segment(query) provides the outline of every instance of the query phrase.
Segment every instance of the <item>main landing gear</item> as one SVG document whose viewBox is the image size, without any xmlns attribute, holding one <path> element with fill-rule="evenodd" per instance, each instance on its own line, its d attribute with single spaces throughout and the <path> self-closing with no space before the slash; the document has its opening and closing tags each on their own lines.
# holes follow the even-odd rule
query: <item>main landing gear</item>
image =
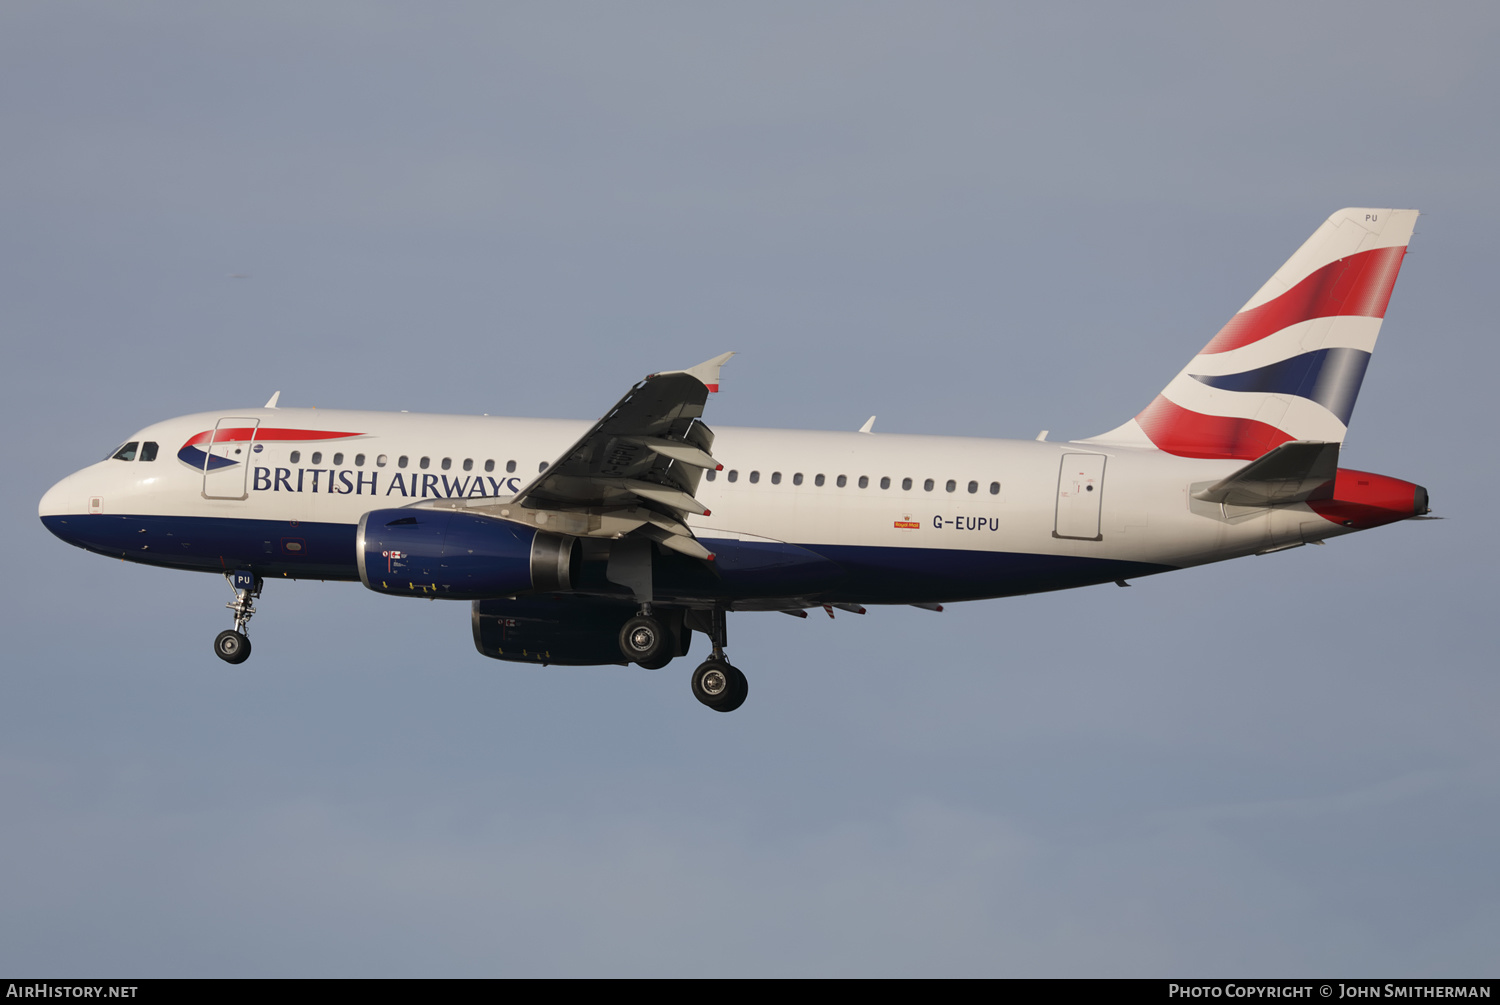
<svg viewBox="0 0 1500 1005">
<path fill-rule="evenodd" d="M 621 630 L 619 640 L 622 653 L 631 661 L 649 670 L 661 669 L 666 666 L 676 654 L 672 650 L 674 642 L 666 628 L 653 614 L 651 603 L 642 604 L 640 614 L 627 620 Z"/>
<path fill-rule="evenodd" d="M 707 633 L 713 648 L 710 657 L 695 670 L 690 681 L 694 697 L 708 707 L 723 712 L 733 711 L 743 704 L 748 693 L 748 683 L 743 673 L 729 663 L 724 653 L 727 634 L 727 612 L 723 609 L 688 611 L 683 631 L 695 629 Z M 650 670 L 664 668 L 678 653 L 678 641 L 671 630 L 653 613 L 652 604 L 641 604 L 639 613 L 625 622 L 619 634 L 619 649 L 628 661 Z"/>
<path fill-rule="evenodd" d="M 219 633 L 214 642 L 214 651 L 219 658 L 230 664 L 241 664 L 250 657 L 252 647 L 246 631 L 246 625 L 254 614 L 254 599 L 260 596 L 264 580 L 250 572 L 237 570 L 224 575 L 235 593 L 235 599 L 225 606 L 234 613 L 234 628 Z"/>
<path fill-rule="evenodd" d="M 710 657 L 693 672 L 691 684 L 694 697 L 708 707 L 721 712 L 735 711 L 744 703 L 748 693 L 748 683 L 744 674 L 728 662 L 723 650 L 727 642 L 727 612 L 721 608 L 715 608 L 710 615 L 710 630 L 708 634 L 713 648 Z"/>
</svg>

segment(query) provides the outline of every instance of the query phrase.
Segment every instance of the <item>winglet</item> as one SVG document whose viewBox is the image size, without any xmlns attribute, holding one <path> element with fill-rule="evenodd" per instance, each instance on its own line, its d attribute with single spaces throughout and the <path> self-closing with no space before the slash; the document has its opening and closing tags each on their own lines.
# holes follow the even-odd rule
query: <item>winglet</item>
<svg viewBox="0 0 1500 1005">
<path fill-rule="evenodd" d="M 650 375 L 654 377 L 681 373 L 689 375 L 697 379 L 705 385 L 709 392 L 717 393 L 719 389 L 719 376 L 720 370 L 724 364 L 736 352 L 730 351 L 715 357 L 686 370 L 666 371 Z"/>
<path fill-rule="evenodd" d="M 273 394 L 264 407 L 268 409 L 274 409 L 278 407 L 277 403 L 279 399 L 280 390 L 273 393 Z"/>
</svg>

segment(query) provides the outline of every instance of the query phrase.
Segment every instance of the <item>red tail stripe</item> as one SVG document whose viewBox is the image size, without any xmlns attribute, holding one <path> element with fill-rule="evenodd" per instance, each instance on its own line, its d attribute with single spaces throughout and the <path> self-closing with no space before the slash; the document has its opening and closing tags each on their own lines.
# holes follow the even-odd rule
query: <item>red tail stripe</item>
<svg viewBox="0 0 1500 1005">
<path fill-rule="evenodd" d="M 290 429 L 241 427 L 243 428 L 219 429 L 217 439 L 213 430 L 204 431 L 190 438 L 183 446 L 198 445 L 212 441 L 222 442 L 249 441 L 253 437 L 258 441 L 298 440 L 313 441 L 359 436 L 363 434 L 349 432 L 321 431 Z"/>
<path fill-rule="evenodd" d="M 1294 438 L 1277 427 L 1251 419 L 1207 415 L 1188 410 L 1160 395 L 1135 418 L 1146 434 L 1159 449 L 1183 457 L 1251 460 Z"/>
<path fill-rule="evenodd" d="M 1202 350 L 1202 355 L 1226 352 L 1257 341 L 1298 322 L 1329 316 L 1362 316 L 1383 318 L 1406 248 L 1402 246 L 1376 249 L 1358 253 L 1325 265 L 1279 296 L 1265 303 L 1235 315 Z"/>
</svg>

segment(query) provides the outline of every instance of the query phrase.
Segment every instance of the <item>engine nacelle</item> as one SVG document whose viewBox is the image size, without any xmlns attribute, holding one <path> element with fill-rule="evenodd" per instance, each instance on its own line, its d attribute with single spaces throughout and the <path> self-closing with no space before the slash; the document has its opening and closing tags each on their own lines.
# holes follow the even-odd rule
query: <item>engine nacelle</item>
<svg viewBox="0 0 1500 1005">
<path fill-rule="evenodd" d="M 356 540 L 357 563 L 361 580 L 369 589 L 388 594 L 468 600 L 509 596 L 534 591 L 554 592 L 572 590 L 582 550 L 576 538 L 544 532 L 513 522 L 451 510 L 404 508 L 368 512 L 359 521 Z"/>
<path fill-rule="evenodd" d="M 475 601 L 472 605 L 472 630 L 476 649 L 486 656 L 504 661 L 563 666 L 626 664 L 620 645 L 620 632 L 626 621 L 637 613 L 637 604 L 576 595 L 565 597 L 535 596 Z M 655 615 L 669 635 L 668 652 L 675 657 L 688 654 L 692 632 L 684 623 L 683 610 L 657 607 Z"/>
</svg>

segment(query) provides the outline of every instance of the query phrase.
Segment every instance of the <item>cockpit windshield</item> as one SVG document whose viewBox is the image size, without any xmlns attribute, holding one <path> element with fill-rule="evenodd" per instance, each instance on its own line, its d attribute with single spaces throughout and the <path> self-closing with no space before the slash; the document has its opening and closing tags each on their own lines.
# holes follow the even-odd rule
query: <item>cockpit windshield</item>
<svg viewBox="0 0 1500 1005">
<path fill-rule="evenodd" d="M 156 460 L 159 448 L 158 443 L 151 441 L 131 441 L 121 446 L 108 457 L 123 461 L 135 461 L 150 462 Z"/>
</svg>

